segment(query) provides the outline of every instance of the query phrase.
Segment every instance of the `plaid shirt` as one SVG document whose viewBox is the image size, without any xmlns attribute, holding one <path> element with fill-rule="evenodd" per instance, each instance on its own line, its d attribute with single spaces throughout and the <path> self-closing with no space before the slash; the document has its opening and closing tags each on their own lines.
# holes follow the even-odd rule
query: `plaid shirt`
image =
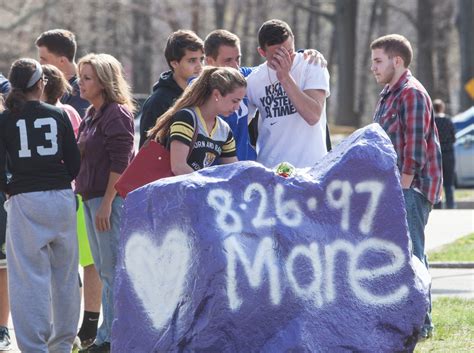
<svg viewBox="0 0 474 353">
<path fill-rule="evenodd" d="M 389 136 L 392 142 L 398 157 L 397 164 L 401 174 L 415 175 L 411 187 L 417 189 L 433 204 L 437 203 L 441 197 L 442 175 L 442 162 L 440 145 L 433 112 L 431 99 L 425 89 L 418 80 L 414 78 L 408 69 L 390 91 L 388 85 L 382 90 L 377 108 L 374 115 L 374 122 L 379 123 Z"/>
</svg>

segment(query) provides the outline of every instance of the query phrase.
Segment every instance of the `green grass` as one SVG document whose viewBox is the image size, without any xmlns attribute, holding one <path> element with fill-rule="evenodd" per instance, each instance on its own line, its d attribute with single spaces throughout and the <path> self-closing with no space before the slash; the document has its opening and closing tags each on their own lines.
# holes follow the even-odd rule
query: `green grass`
<svg viewBox="0 0 474 353">
<path fill-rule="evenodd" d="M 473 233 L 459 239 L 452 243 L 446 245 L 434 251 L 428 253 L 428 258 L 430 262 L 435 261 L 444 261 L 448 262 L 452 261 L 457 262 L 474 262 L 474 233 Z"/>
<path fill-rule="evenodd" d="M 456 189 L 455 192 L 455 200 L 458 201 L 474 201 L 474 188 L 470 188 L 472 189 Z"/>
<path fill-rule="evenodd" d="M 463 299 L 459 298 L 442 297 L 437 299 L 433 303 L 432 315 L 435 328 L 433 337 L 423 342 L 418 343 L 414 353 L 434 352 L 445 353 L 470 352 L 474 352 L 474 300 Z"/>
</svg>

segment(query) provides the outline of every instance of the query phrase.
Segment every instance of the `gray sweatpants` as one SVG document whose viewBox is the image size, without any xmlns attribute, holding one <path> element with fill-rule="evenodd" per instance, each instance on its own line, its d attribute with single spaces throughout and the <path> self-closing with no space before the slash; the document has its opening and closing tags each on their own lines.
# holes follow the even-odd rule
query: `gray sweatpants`
<svg viewBox="0 0 474 353">
<path fill-rule="evenodd" d="M 8 216 L 7 227 L 7 242 L 8 276 L 11 310 L 18 346 L 23 353 L 70 353 L 77 330 L 80 311 L 80 295 L 78 277 L 78 251 L 77 247 L 75 199 L 72 190 L 52 190 L 19 194 L 11 197 L 5 204 Z"/>
</svg>

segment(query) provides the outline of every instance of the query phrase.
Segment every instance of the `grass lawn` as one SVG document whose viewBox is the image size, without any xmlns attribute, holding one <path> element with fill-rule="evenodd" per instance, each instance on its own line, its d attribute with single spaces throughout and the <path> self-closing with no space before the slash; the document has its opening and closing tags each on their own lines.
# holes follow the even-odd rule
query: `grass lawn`
<svg viewBox="0 0 474 353">
<path fill-rule="evenodd" d="M 459 239 L 452 243 L 446 245 L 434 251 L 428 253 L 428 257 L 429 261 L 464 262 L 474 262 L 474 233 L 471 234 Z"/>
<path fill-rule="evenodd" d="M 456 189 L 455 192 L 455 200 L 458 201 L 474 201 L 474 188 L 470 188 L 472 189 Z"/>
<path fill-rule="evenodd" d="M 435 329 L 433 337 L 423 342 L 418 343 L 414 353 L 435 352 L 443 353 L 460 352 L 474 352 L 474 300 L 455 298 L 443 297 L 436 299 L 433 303 L 433 310 L 432 312 Z"/>
</svg>

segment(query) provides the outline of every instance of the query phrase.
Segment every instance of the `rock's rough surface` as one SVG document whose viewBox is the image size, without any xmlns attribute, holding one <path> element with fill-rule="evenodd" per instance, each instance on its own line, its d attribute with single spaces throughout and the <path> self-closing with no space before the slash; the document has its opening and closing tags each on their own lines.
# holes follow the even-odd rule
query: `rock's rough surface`
<svg viewBox="0 0 474 353">
<path fill-rule="evenodd" d="M 256 163 L 248 162 L 210 168 L 189 175 L 160 180 L 132 193 L 126 198 L 116 283 L 116 319 L 113 326 L 113 352 L 368 352 L 395 352 L 412 350 L 427 307 L 426 271 L 411 256 L 395 154 L 388 138 L 378 125 L 373 124 L 356 132 L 340 144 L 320 163 L 310 170 L 298 170 L 295 176 L 286 179 Z"/>
</svg>

